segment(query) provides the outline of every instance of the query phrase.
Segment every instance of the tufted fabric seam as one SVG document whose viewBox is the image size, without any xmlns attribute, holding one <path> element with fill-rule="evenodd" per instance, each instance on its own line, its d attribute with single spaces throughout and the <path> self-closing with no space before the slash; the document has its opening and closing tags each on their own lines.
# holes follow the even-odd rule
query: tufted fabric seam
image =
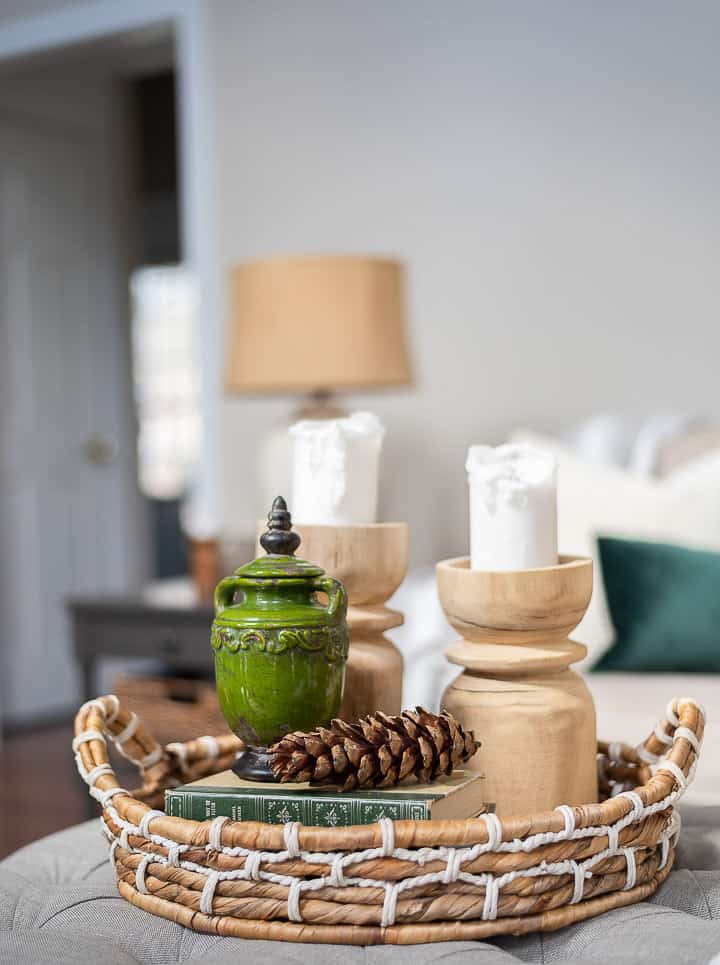
<svg viewBox="0 0 720 965">
<path fill-rule="evenodd" d="M 630 922 L 636 922 L 645 918 L 650 918 L 669 913 L 691 918 L 698 917 L 684 911 L 666 906 L 652 905 L 646 902 L 642 902 L 638 904 L 626 906 L 620 909 L 616 909 L 608 914 L 612 914 L 622 911 L 629 912 L 634 909 L 635 913 L 623 918 L 623 924 Z M 593 944 L 596 939 L 591 930 L 584 939 L 581 939 L 582 950 Z M 571 925 L 570 928 L 576 928 L 585 923 L 577 923 L 577 925 Z M 576 932 L 575 938 L 579 937 Z M 591 920 L 597 921 L 597 918 Z"/>
<path fill-rule="evenodd" d="M 103 869 L 107 867 L 107 857 L 104 857 L 102 861 L 98 863 L 86 871 L 86 873 L 78 880 L 83 881 L 87 881 L 90 876 L 99 870 Z"/>
<path fill-rule="evenodd" d="M 23 905 L 32 901 L 34 914 L 33 917 L 37 917 L 38 913 L 42 909 L 45 896 L 41 892 L 35 883 L 26 878 L 25 876 L 13 871 L 10 874 L 28 883 L 28 887 L 20 891 L 13 894 L 7 891 L 1 892 L 9 899 L 6 908 L 12 908 L 10 923 L 12 930 L 22 930 L 22 928 L 18 928 L 17 916 L 21 910 L 24 910 Z M 5 871 L 0 864 L 0 872 Z"/>
<path fill-rule="evenodd" d="M 15 937 L 19 937 L 23 935 L 31 934 L 41 929 L 36 928 L 21 928 L 14 929 L 10 932 L 6 929 L 0 929 L 0 935 L 10 933 Z M 90 931 L 83 931 L 82 936 L 84 938 L 96 939 L 99 941 L 107 942 L 107 935 Z M 123 949 L 123 953 L 139 965 L 144 965 L 144 961 L 127 951 L 127 949 Z M 62 934 L 60 931 L 58 934 Z"/>
<path fill-rule="evenodd" d="M 702 896 L 708 912 L 708 920 L 712 921 L 716 920 L 711 907 L 708 895 L 693 869 L 688 869 L 691 876 Z M 696 915 L 695 917 L 703 917 L 705 916 Z"/>
<path fill-rule="evenodd" d="M 95 895 L 75 901 L 68 905 L 56 911 L 46 919 L 36 926 L 39 931 L 56 918 L 68 911 L 81 905 L 100 900 L 113 900 L 121 902 L 125 900 L 118 894 L 114 895 Z"/>
</svg>

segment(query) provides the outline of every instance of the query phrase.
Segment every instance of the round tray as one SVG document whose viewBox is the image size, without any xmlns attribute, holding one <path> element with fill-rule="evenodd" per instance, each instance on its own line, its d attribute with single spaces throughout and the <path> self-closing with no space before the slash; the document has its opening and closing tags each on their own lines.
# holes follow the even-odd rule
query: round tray
<svg viewBox="0 0 720 965">
<path fill-rule="evenodd" d="M 164 789 L 229 768 L 243 744 L 231 735 L 160 746 L 112 694 L 85 703 L 76 716 L 74 748 L 78 770 L 103 809 L 102 818 L 120 894 L 134 905 L 199 931 L 254 939 L 355 944 L 406 944 L 468 939 L 550 930 L 647 898 L 662 884 L 672 866 L 679 825 L 674 806 L 693 779 L 703 734 L 705 713 L 692 698 L 674 698 L 650 737 L 640 746 L 598 743 L 598 761 L 602 802 L 502 819 L 491 813 L 471 820 L 379 822 L 371 825 L 339 828 L 236 822 L 220 817 L 203 823 L 168 816 L 161 810 Z M 120 788 L 108 758 L 106 736 L 141 769 L 144 787 L 132 793 Z"/>
</svg>

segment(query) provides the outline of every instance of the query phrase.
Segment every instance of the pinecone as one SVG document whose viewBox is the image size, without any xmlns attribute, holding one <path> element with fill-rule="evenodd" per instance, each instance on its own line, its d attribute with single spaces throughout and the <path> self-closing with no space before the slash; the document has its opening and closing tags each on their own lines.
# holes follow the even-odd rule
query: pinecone
<svg viewBox="0 0 720 965">
<path fill-rule="evenodd" d="M 441 774 L 449 775 L 456 766 L 469 760 L 480 746 L 472 732 L 466 732 L 455 718 L 445 710 L 437 716 L 419 707 L 414 711 L 404 711 L 400 716 L 389 716 L 379 712 L 352 723 L 334 719 L 329 728 L 321 727 L 311 733 L 295 732 L 288 734 L 270 748 L 271 767 L 275 776 L 283 782 L 310 782 L 314 784 L 341 784 L 343 792 L 359 787 L 385 787 L 396 785 L 413 774 L 421 784 L 433 781 Z"/>
</svg>

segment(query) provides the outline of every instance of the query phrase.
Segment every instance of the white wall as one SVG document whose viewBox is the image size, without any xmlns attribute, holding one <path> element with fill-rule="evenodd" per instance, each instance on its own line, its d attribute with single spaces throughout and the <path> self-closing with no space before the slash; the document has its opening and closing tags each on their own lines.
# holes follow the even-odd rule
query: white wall
<svg viewBox="0 0 720 965">
<path fill-rule="evenodd" d="M 69 0 L 0 0 L 0 21 L 9 21 L 20 19 L 39 14 L 43 14 L 64 9 L 70 5 Z"/>
<path fill-rule="evenodd" d="M 463 552 L 467 546 L 463 454 L 468 442 L 498 441 L 517 423 L 556 428 L 604 408 L 648 413 L 665 408 L 718 410 L 717 369 L 720 358 L 720 190 L 720 129 L 717 112 L 720 95 L 720 4 L 647 0 L 628 3 L 401 0 L 368 3 L 213 0 L 216 128 L 218 134 L 220 271 L 238 259 L 282 252 L 369 251 L 400 255 L 410 267 L 412 328 L 417 389 L 350 400 L 376 410 L 389 426 L 385 462 L 384 516 L 410 520 L 416 561 Z M 259 437 L 288 408 L 288 401 L 242 399 L 224 404 L 225 523 L 236 527 L 250 518 L 252 461 Z"/>
<path fill-rule="evenodd" d="M 555 0 L 369 0 L 360 4 L 344 0 L 204 0 L 182 35 L 195 38 L 207 13 L 210 30 L 200 72 L 211 66 L 210 91 L 197 93 L 192 112 L 204 125 L 187 125 L 187 146 L 208 159 L 201 173 L 196 155 L 184 166 L 197 184 L 190 243 L 213 251 L 214 277 L 203 259 L 206 302 L 205 369 L 211 396 L 218 351 L 216 298 L 228 266 L 238 259 L 282 252 L 375 251 L 399 255 L 409 262 L 417 389 L 349 399 L 375 409 L 389 426 L 385 458 L 384 517 L 410 520 L 416 560 L 464 551 L 466 518 L 463 455 L 469 441 L 498 441 L 517 423 L 559 428 L 601 408 L 641 413 L 666 408 L 719 410 L 713 382 L 720 348 L 720 282 L 714 265 L 720 232 L 718 189 L 720 61 L 716 55 L 720 8 L 713 0 L 640 0 L 612 4 Z M 229 530 L 248 528 L 263 508 L 253 505 L 253 460 L 263 432 L 287 411 L 291 401 L 242 399 L 224 403 L 218 429 L 224 462 L 224 522 Z M 111 15 L 111 4 L 100 2 L 86 7 Z M 207 457 L 212 464 L 218 440 L 211 433 Z M 203 232 L 193 229 L 203 212 Z M 5 2 L 10 17 L 19 5 Z"/>
</svg>

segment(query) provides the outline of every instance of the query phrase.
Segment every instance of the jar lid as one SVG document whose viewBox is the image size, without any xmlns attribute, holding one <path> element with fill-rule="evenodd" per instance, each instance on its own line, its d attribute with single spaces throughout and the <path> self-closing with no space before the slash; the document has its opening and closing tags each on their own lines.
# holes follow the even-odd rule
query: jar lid
<svg viewBox="0 0 720 965">
<path fill-rule="evenodd" d="M 260 543 L 267 555 L 263 557 L 259 557 L 234 571 L 236 576 L 253 580 L 313 579 L 324 575 L 325 571 L 321 567 L 293 555 L 301 542 L 299 534 L 293 531 L 291 515 L 283 497 L 276 497 L 268 514 L 268 529 L 260 536 Z"/>
</svg>

